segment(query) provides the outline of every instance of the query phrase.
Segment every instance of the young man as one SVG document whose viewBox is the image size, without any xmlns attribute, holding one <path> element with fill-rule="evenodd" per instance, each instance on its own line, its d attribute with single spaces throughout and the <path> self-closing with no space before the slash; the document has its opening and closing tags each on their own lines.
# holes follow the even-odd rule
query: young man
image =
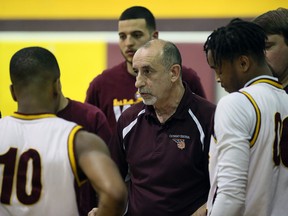
<svg viewBox="0 0 288 216">
<path fill-rule="evenodd" d="M 100 108 L 105 113 L 111 128 L 112 132 L 115 131 L 117 121 L 122 112 L 129 107 L 141 100 L 135 86 L 135 74 L 132 68 L 132 59 L 138 48 L 150 40 L 158 38 L 158 33 L 154 16 L 147 8 L 139 6 L 135 6 L 127 9 L 120 16 L 118 24 L 119 42 L 119 46 L 122 54 L 125 60 L 122 63 L 104 71 L 91 82 L 89 88 L 88 88 L 85 102 L 92 104 Z M 196 72 L 192 69 L 183 67 L 183 80 L 187 82 L 192 91 L 200 96 L 205 97 L 205 94 L 199 78 Z"/>
<path fill-rule="evenodd" d="M 157 39 L 153 39 L 136 51 L 133 60 L 133 70 L 136 75 L 136 81 L 135 85 L 144 101 L 134 105 L 123 112 L 117 124 L 117 132 L 110 143 L 111 155 L 118 165 L 123 178 L 128 182 L 129 199 L 127 215 L 145 216 L 150 215 L 157 216 L 168 215 L 186 216 L 192 214 L 206 202 L 209 189 L 208 162 L 208 154 L 212 125 L 212 117 L 214 113 L 215 106 L 200 96 L 193 94 L 187 85 L 182 83 L 181 68 L 181 56 L 175 44 Z M 205 208 L 200 210 L 205 216 Z"/>
<path fill-rule="evenodd" d="M 88 179 L 99 194 L 99 210 L 98 215 L 122 215 L 126 201 L 126 188 L 114 163 L 109 156 L 109 152 L 104 141 L 94 134 L 82 130 L 80 126 L 57 117 L 55 114 L 59 107 L 61 90 L 59 66 L 54 55 L 46 49 L 38 47 L 29 47 L 20 50 L 14 54 L 10 62 L 11 91 L 13 99 L 18 103 L 18 109 L 14 114 L 0 119 L 0 161 L 2 165 L 0 171 L 1 181 L 0 208 L 1 216 L 16 215 L 27 215 L 31 216 L 44 215 L 79 216 L 74 188 L 74 178 L 79 186 Z"/>
<path fill-rule="evenodd" d="M 288 94 L 288 34 L 288 9 L 284 8 L 277 8 L 279 9 L 269 11 L 255 18 L 253 22 L 261 26 L 265 31 L 268 38 L 266 42 L 266 54 L 267 60 L 272 69 L 272 71 L 276 77 L 278 77 L 279 81 L 283 84 L 285 90 Z"/>
<path fill-rule="evenodd" d="M 272 72 L 266 61 L 265 54 L 265 47 L 266 35 L 262 28 L 253 23 L 235 19 L 226 26 L 217 29 L 209 36 L 204 46 L 209 66 L 215 70 L 217 78 L 221 85 L 229 94 L 220 99 L 217 105 L 215 116 L 214 136 L 211 140 L 210 149 L 210 160 L 209 165 L 211 187 L 207 203 L 209 216 L 234 216 L 238 215 L 253 216 L 257 215 L 266 216 L 287 215 L 287 195 L 283 196 L 281 202 L 278 206 L 278 214 L 274 214 L 275 207 L 274 199 L 279 196 L 275 189 L 279 187 L 287 191 L 287 184 L 280 184 L 280 166 L 286 166 L 286 173 L 288 165 L 286 154 L 286 128 L 288 113 L 288 96 L 283 89 L 277 78 L 273 77 Z"/>
</svg>

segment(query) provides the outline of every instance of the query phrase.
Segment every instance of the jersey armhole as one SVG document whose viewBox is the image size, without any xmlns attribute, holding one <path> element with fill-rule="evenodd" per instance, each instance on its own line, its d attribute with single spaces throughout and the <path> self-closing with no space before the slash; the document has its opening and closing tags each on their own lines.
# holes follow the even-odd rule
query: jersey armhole
<svg viewBox="0 0 288 216">
<path fill-rule="evenodd" d="M 261 113 L 259 108 L 256 102 L 250 94 L 244 91 L 243 92 L 239 92 L 241 93 L 249 100 L 253 107 L 256 115 L 256 122 L 254 130 L 252 135 L 249 141 L 250 143 L 250 147 L 251 149 L 254 145 L 258 137 L 260 131 L 261 121 Z"/>
<path fill-rule="evenodd" d="M 83 129 L 82 127 L 78 125 L 79 126 L 75 126 L 71 131 L 68 138 L 68 155 L 71 167 L 78 186 L 81 186 L 87 179 L 85 175 L 80 168 L 78 164 L 76 159 L 75 148 L 74 142 L 76 133 L 80 130 Z"/>
</svg>

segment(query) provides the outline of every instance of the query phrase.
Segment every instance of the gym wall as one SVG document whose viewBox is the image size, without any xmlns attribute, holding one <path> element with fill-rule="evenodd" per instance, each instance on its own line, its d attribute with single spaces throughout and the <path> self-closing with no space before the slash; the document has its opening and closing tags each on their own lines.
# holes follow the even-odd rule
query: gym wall
<svg viewBox="0 0 288 216">
<path fill-rule="evenodd" d="M 79 1 L 69 0 L 30 0 L 22 1 L 18 0 L 6 1 L 2 0 L 0 10 L 0 108 L 3 116 L 9 115 L 16 110 L 16 103 L 12 100 L 9 90 L 10 81 L 9 76 L 9 61 L 13 54 L 21 48 L 29 46 L 42 46 L 53 52 L 58 60 L 60 66 L 63 91 L 66 96 L 80 101 L 84 101 L 87 88 L 91 80 L 104 69 L 112 66 L 123 60 L 118 47 L 117 19 L 121 12 L 131 6 L 135 5 L 135 1 L 114 1 L 110 0 L 102 1 L 85 0 Z M 189 0 L 167 1 L 163 0 L 147 1 L 139 0 L 136 4 L 148 7 L 155 15 L 157 22 L 157 27 L 160 32 L 160 38 L 174 42 L 180 49 L 183 59 L 183 64 L 196 70 L 202 81 L 208 100 L 216 103 L 223 93 L 221 89 L 215 82 L 214 73 L 208 66 L 203 51 L 203 44 L 211 31 L 219 26 L 227 24 L 231 18 L 239 17 L 245 19 L 250 19 L 269 10 L 288 6 L 287 0 L 265 0 L 261 1 L 251 0 L 234 1 L 224 0 L 212 1 L 214 0 L 200 1 Z"/>
</svg>

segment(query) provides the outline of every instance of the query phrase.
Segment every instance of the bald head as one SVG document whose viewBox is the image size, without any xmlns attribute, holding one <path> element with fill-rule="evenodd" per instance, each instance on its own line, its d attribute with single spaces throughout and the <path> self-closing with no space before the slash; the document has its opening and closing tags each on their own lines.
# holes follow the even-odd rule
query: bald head
<svg viewBox="0 0 288 216">
<path fill-rule="evenodd" d="M 147 55 L 151 56 L 151 58 L 154 58 L 167 69 L 171 67 L 174 64 L 179 64 L 181 68 L 182 66 L 182 60 L 181 55 L 177 47 L 171 42 L 160 39 L 154 39 L 149 41 L 140 48 L 139 48 L 135 54 L 136 58 L 138 58 L 137 56 L 144 54 L 141 52 L 147 52 L 146 56 Z"/>
</svg>

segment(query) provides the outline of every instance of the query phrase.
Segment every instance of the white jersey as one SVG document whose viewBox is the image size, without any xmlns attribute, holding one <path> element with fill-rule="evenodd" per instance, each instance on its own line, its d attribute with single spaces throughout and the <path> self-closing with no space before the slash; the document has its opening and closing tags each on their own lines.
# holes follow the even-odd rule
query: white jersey
<svg viewBox="0 0 288 216">
<path fill-rule="evenodd" d="M 73 146 L 73 139 L 76 132 L 81 128 L 75 124 L 56 117 L 57 116 L 51 114 L 33 115 L 25 115 L 16 114 L 0 119 L 0 216 L 6 216 L 10 215 L 17 216 L 37 216 L 41 215 L 58 216 L 77 216 L 78 212 L 74 187 L 74 180 L 77 175 Z"/>
<path fill-rule="evenodd" d="M 261 76 L 252 80 L 248 83 L 239 92 L 235 92 L 223 97 L 218 103 L 215 114 L 215 123 L 214 127 L 215 135 L 211 140 L 209 165 L 211 188 L 209 194 L 207 205 L 209 216 L 231 216 L 235 215 L 256 216 L 283 216 L 288 214 L 288 183 L 287 138 L 288 96 L 274 77 L 266 76 Z M 283 134 L 287 134 L 282 137 L 282 128 L 284 122 Z M 274 212 L 277 207 L 277 214 L 271 212 Z M 284 168 L 283 163 L 287 166 Z M 284 143 L 282 139 L 286 139 Z"/>
</svg>

